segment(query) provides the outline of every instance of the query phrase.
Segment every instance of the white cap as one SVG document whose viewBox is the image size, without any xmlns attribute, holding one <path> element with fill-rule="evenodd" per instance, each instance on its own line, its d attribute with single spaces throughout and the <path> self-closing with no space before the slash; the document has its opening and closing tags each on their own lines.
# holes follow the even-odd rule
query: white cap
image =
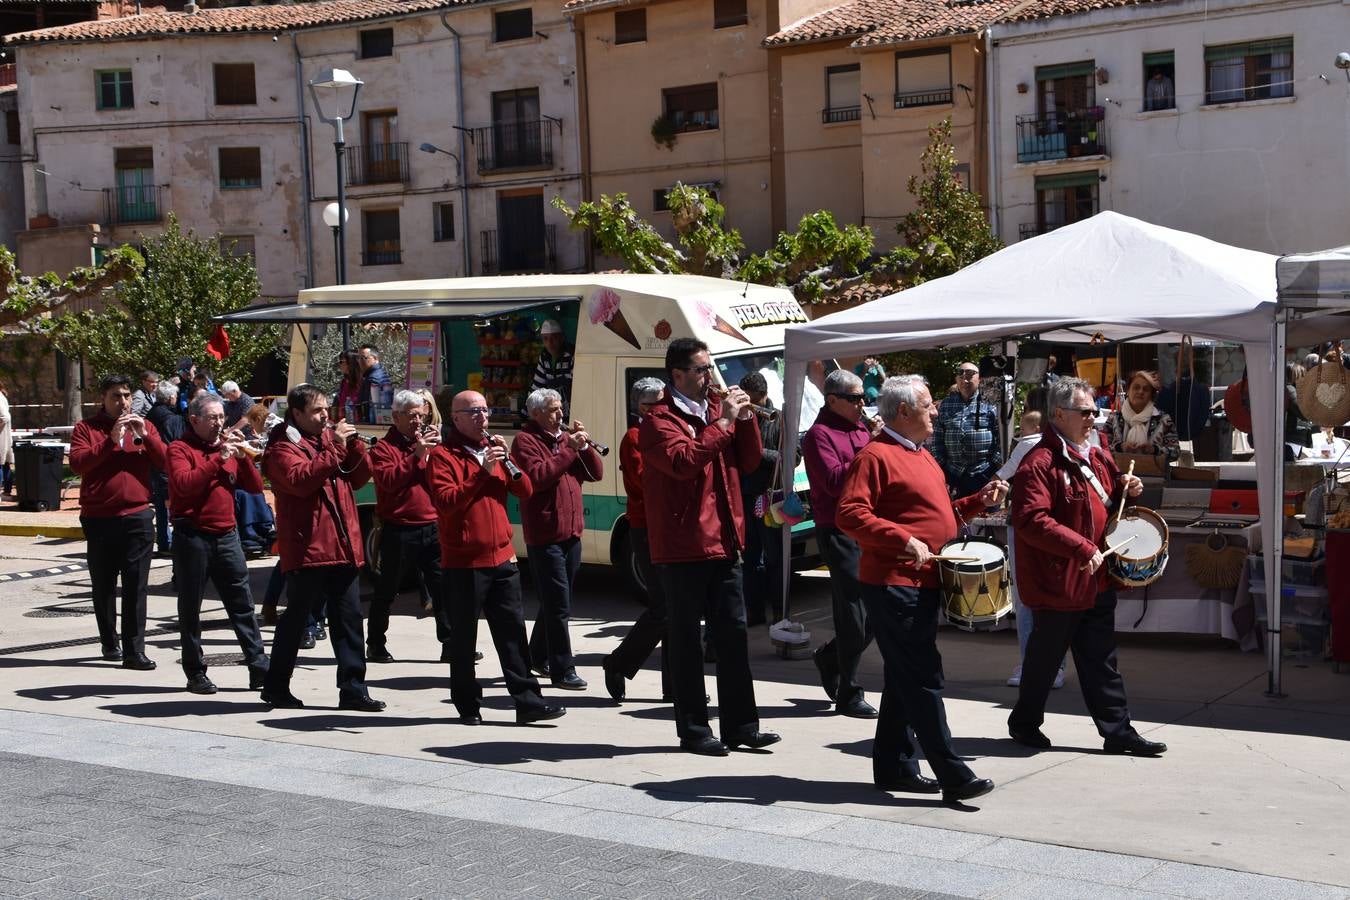
<svg viewBox="0 0 1350 900">
<path fill-rule="evenodd" d="M 541 326 L 540 331 L 541 336 L 553 334 L 562 334 L 562 328 L 556 320 L 550 319 L 544 321 Z"/>
</svg>

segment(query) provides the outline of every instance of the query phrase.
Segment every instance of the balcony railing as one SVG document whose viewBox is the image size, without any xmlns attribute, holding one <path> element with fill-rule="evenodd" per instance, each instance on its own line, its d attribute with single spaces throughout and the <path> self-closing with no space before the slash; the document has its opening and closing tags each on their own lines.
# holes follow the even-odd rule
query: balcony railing
<svg viewBox="0 0 1350 900">
<path fill-rule="evenodd" d="M 1021 163 L 1106 154 L 1104 112 L 1102 106 L 1042 116 L 1024 115 L 1016 117 L 1017 138 L 1017 161 Z"/>
<path fill-rule="evenodd" d="M 367 249 L 361 253 L 361 265 L 366 266 L 395 265 L 401 264 L 401 247 L 393 248 Z"/>
<path fill-rule="evenodd" d="M 478 172 L 483 173 L 514 169 L 551 168 L 553 164 L 552 139 L 553 120 L 517 120 L 473 129 L 472 136 L 477 152 Z"/>
<path fill-rule="evenodd" d="M 1054 225 L 1043 225 L 1033 222 L 1019 224 L 1018 234 L 1019 240 L 1024 240 L 1038 236 L 1049 232 L 1060 226 Z"/>
<path fill-rule="evenodd" d="M 0 87 L 11 86 L 16 84 L 16 64 L 12 63 L 0 64 Z"/>
<path fill-rule="evenodd" d="M 894 97 L 894 109 L 902 109 L 939 105 L 952 104 L 952 89 L 948 88 L 943 90 L 916 92 L 896 93 Z"/>
<path fill-rule="evenodd" d="M 481 257 L 484 274 L 555 272 L 557 267 L 556 244 L 556 225 L 545 224 L 542 233 L 543 242 L 530 241 L 528 236 L 519 234 L 507 235 L 494 229 L 481 231 Z"/>
<path fill-rule="evenodd" d="M 111 225 L 159 222 L 163 220 L 162 188 L 158 185 L 134 185 L 103 189 L 105 212 L 104 221 Z"/>
<path fill-rule="evenodd" d="M 395 183 L 405 183 L 409 181 L 408 146 L 406 142 L 347 147 L 345 153 L 348 185 L 361 185 Z"/>
<path fill-rule="evenodd" d="M 829 124 L 853 121 L 858 121 L 860 118 L 860 106 L 852 106 L 848 107 L 826 108 L 822 110 L 821 115 L 823 124 Z"/>
</svg>

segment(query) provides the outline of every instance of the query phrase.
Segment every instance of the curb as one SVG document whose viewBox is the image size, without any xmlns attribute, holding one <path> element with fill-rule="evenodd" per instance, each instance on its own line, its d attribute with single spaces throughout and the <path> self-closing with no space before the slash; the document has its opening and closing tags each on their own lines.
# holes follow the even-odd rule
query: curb
<svg viewBox="0 0 1350 900">
<path fill-rule="evenodd" d="M 80 525 L 57 525 L 0 523 L 0 536 L 23 536 L 34 537 L 67 538 L 81 540 L 85 539 L 85 535 Z"/>
</svg>

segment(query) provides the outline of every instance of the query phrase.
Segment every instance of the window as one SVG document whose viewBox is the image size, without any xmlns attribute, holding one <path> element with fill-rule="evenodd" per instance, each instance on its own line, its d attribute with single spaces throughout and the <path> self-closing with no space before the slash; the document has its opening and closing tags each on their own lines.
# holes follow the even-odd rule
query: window
<svg viewBox="0 0 1350 900">
<path fill-rule="evenodd" d="M 214 68 L 215 105 L 256 105 L 256 94 L 254 68 L 253 63 L 216 63 Z"/>
<path fill-rule="evenodd" d="M 1293 38 L 1284 38 L 1254 42 L 1205 47 L 1206 77 L 1206 103 L 1224 103 L 1293 96 Z"/>
<path fill-rule="evenodd" d="M 615 11 L 615 44 L 623 44 L 645 42 L 647 38 L 646 9 L 641 8 L 626 10 Z"/>
<path fill-rule="evenodd" d="M 454 214 L 454 204 L 450 202 L 440 202 L 433 205 L 433 215 L 434 241 L 439 242 L 451 241 L 455 240 Z"/>
<path fill-rule="evenodd" d="M 360 58 L 366 59 L 392 56 L 394 43 L 393 38 L 393 28 L 372 29 L 360 32 L 359 36 L 360 48 Z"/>
<path fill-rule="evenodd" d="M 1151 111 L 1172 109 L 1176 108 L 1174 80 L 1175 74 L 1174 51 L 1163 51 L 1143 54 L 1144 100 L 1143 111 Z"/>
<path fill-rule="evenodd" d="M 235 148 L 222 148 L 218 150 L 220 175 L 219 184 L 221 189 L 252 189 L 261 187 L 261 166 L 260 149 L 255 147 Z"/>
<path fill-rule="evenodd" d="M 20 120 L 17 110 L 7 110 L 5 114 L 6 126 L 7 142 L 12 145 L 18 145 L 21 143 Z"/>
<path fill-rule="evenodd" d="M 724 28 L 744 25 L 748 23 L 747 4 L 746 0 L 714 0 L 714 28 Z"/>
<path fill-rule="evenodd" d="M 668 199 L 667 194 L 673 188 L 662 188 L 653 190 L 653 211 L 658 212 L 665 212 L 669 211 Z M 701 188 L 707 191 L 712 199 L 720 202 L 719 190 L 722 183 L 716 181 L 707 182 L 691 182 L 686 184 L 687 187 Z"/>
<path fill-rule="evenodd" d="M 528 88 L 510 91 L 493 92 L 492 99 L 491 155 L 487 160 L 482 154 L 489 148 L 485 145 L 479 148 L 480 171 L 552 165 L 550 124 L 541 118 L 538 88 Z"/>
<path fill-rule="evenodd" d="M 158 190 L 154 180 L 153 147 L 124 147 L 115 149 L 115 174 L 116 186 L 113 190 L 114 198 L 112 212 L 115 223 L 151 222 L 159 219 Z"/>
<path fill-rule="evenodd" d="M 219 240 L 220 255 L 237 258 L 255 258 L 255 240 L 253 235 L 221 235 Z"/>
<path fill-rule="evenodd" d="M 1098 195 L 1099 173 L 1094 170 L 1035 178 L 1035 186 L 1037 201 L 1037 233 L 1042 233 L 1094 216 L 1098 210 Z"/>
<path fill-rule="evenodd" d="M 527 8 L 495 12 L 494 17 L 494 42 L 504 42 L 528 38 L 533 35 L 532 8 Z"/>
<path fill-rule="evenodd" d="M 952 87 L 950 53 L 948 48 L 937 50 L 900 52 L 896 54 L 896 85 L 894 101 L 894 108 L 901 109 L 948 104 L 952 103 Z"/>
<path fill-rule="evenodd" d="M 1054 120 L 1061 120 L 1095 106 L 1095 61 L 1088 60 L 1054 66 L 1045 66 L 1036 68 L 1038 113 L 1041 117 Z"/>
<path fill-rule="evenodd" d="M 367 266 L 400 264 L 401 258 L 399 212 L 396 208 L 391 210 L 367 210 L 363 212 L 364 226 L 364 251 L 362 255 L 362 264 Z"/>
<path fill-rule="evenodd" d="M 860 119 L 860 68 L 859 64 L 826 67 L 826 105 L 822 113 L 822 122 L 827 123 L 854 121 Z"/>
<path fill-rule="evenodd" d="M 134 107 L 134 98 L 132 74 L 131 70 L 111 70 L 97 72 L 97 108 L 101 110 L 114 109 L 129 109 Z"/>
<path fill-rule="evenodd" d="M 663 89 L 663 111 L 677 132 L 710 130 L 719 128 L 718 87 L 715 83 Z"/>
</svg>

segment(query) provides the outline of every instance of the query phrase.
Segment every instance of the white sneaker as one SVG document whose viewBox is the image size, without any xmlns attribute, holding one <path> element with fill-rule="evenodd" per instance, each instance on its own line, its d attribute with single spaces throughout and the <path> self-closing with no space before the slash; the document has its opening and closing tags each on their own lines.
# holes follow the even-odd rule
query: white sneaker
<svg viewBox="0 0 1350 900">
<path fill-rule="evenodd" d="M 1021 682 L 1022 670 L 1022 666 L 1018 665 L 1011 676 L 1006 680 L 1006 685 L 1010 687 L 1019 687 Z M 1061 674 L 1061 683 L 1062 681 L 1062 672 Z"/>
<path fill-rule="evenodd" d="M 1065 682 L 1065 672 L 1064 668 L 1059 668 L 1053 683 L 1053 688 L 1058 689 L 1063 687 Z"/>
</svg>

